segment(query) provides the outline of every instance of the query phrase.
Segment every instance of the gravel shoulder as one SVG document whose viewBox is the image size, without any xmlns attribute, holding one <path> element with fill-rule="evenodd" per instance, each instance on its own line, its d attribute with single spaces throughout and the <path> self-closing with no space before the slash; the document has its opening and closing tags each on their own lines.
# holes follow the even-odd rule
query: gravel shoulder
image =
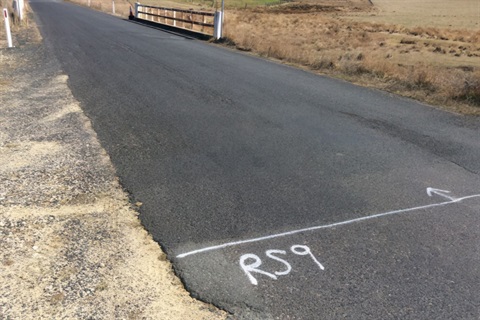
<svg viewBox="0 0 480 320">
<path fill-rule="evenodd" d="M 175 275 L 165 255 L 139 222 L 135 208 L 128 202 L 128 197 L 119 184 L 109 157 L 99 143 L 89 121 L 67 87 L 68 77 L 62 73 L 57 61 L 46 52 L 34 23 L 30 20 L 29 27 L 14 34 L 17 49 L 0 49 L 0 63 L 2 71 L 0 80 L 0 319 L 114 319 L 223 319 L 228 316 L 217 308 L 192 299 Z M 1 48 L 5 48 L 4 41 L 0 39 Z"/>
</svg>

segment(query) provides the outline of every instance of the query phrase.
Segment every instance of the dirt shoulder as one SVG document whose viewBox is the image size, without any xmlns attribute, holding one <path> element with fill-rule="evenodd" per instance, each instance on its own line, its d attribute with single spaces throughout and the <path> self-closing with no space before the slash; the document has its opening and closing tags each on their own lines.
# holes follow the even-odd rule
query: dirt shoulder
<svg viewBox="0 0 480 320">
<path fill-rule="evenodd" d="M 227 315 L 213 307 L 191 298 L 175 275 L 165 255 L 143 228 L 116 178 L 114 169 L 107 154 L 100 145 L 87 117 L 83 113 L 67 86 L 68 77 L 61 72 L 58 62 L 45 51 L 37 30 L 30 19 L 30 28 L 15 34 L 16 49 L 0 49 L 0 62 L 2 69 L 0 82 L 0 195 L 0 319 L 179 319 L 224 319 Z"/>
</svg>

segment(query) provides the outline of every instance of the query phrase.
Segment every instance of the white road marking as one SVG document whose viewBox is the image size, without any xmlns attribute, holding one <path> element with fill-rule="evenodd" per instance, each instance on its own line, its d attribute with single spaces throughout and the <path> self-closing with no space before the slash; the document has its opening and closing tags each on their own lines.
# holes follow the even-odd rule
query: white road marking
<svg viewBox="0 0 480 320">
<path fill-rule="evenodd" d="M 430 187 L 426 189 L 428 196 L 432 197 L 434 193 L 442 197 L 454 201 L 452 200 L 456 200 L 457 199 L 453 197 L 446 194 L 444 193 L 450 193 L 450 191 L 438 189 L 432 188 L 430 188 Z"/>
<path fill-rule="evenodd" d="M 265 251 L 265 255 L 269 258 L 281 263 L 287 268 L 282 271 L 275 271 L 272 273 L 260 269 L 261 264 L 262 266 L 262 261 L 260 257 L 254 254 L 249 253 L 245 254 L 240 257 L 239 264 L 241 268 L 247 276 L 252 285 L 258 285 L 258 281 L 253 274 L 256 273 L 265 275 L 274 280 L 278 280 L 278 277 L 288 275 L 292 270 L 292 266 L 288 261 L 273 254 L 279 254 L 286 255 L 288 251 L 282 250 L 273 249 Z M 319 262 L 313 254 L 308 246 L 302 245 L 293 245 L 290 249 L 292 253 L 296 255 L 303 256 L 309 255 L 313 261 L 321 270 L 325 270 L 324 266 Z M 252 261 L 249 263 L 245 262 L 248 260 Z"/>
<path fill-rule="evenodd" d="M 312 253 L 309 247 L 304 245 L 295 245 L 291 247 L 291 251 L 294 253 L 298 255 L 309 255 L 312 259 L 319 267 L 321 270 L 325 270 L 324 266 L 318 261 Z M 300 249 L 301 251 L 298 250 Z"/>
<path fill-rule="evenodd" d="M 443 192 L 449 193 L 448 191 L 430 188 L 427 188 L 427 192 L 430 197 L 432 192 L 451 200 L 449 201 L 404 209 L 396 210 L 372 215 L 344 221 L 323 225 L 294 230 L 286 232 L 255 238 L 238 241 L 230 242 L 218 245 L 203 248 L 183 253 L 176 256 L 176 258 L 182 258 L 200 253 L 216 250 L 238 245 L 262 241 L 296 234 L 314 230 L 331 228 L 335 227 L 378 218 L 396 214 L 405 213 L 425 209 L 449 205 L 449 204 L 458 203 L 468 199 L 480 197 L 480 194 L 472 195 L 459 198 L 454 198 L 443 194 Z"/>
</svg>

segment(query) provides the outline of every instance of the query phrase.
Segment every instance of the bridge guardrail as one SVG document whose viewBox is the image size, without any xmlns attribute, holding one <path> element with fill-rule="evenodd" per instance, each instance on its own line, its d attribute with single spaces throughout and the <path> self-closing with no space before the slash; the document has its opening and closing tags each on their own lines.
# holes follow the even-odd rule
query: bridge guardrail
<svg viewBox="0 0 480 320">
<path fill-rule="evenodd" d="M 217 39 L 221 38 L 222 20 L 222 11 L 213 12 L 189 10 L 145 5 L 136 2 L 135 7 L 135 19 L 143 20 L 185 30 L 215 37 Z"/>
</svg>

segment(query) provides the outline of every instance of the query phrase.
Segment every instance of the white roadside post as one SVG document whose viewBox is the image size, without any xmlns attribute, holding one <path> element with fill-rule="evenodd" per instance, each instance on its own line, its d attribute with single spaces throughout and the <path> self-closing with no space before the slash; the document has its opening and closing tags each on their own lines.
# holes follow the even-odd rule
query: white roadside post
<svg viewBox="0 0 480 320">
<path fill-rule="evenodd" d="M 23 19 L 24 7 L 24 0 L 18 0 L 18 13 L 20 21 L 24 20 Z"/>
<path fill-rule="evenodd" d="M 139 19 L 137 18 L 139 18 L 138 14 L 139 10 L 139 6 L 140 4 L 141 3 L 137 2 L 135 4 L 135 18 Z"/>
<path fill-rule="evenodd" d="M 9 19 L 8 12 L 6 8 L 3 9 L 3 14 L 5 23 L 5 27 L 7 38 L 8 47 L 11 48 L 13 47 L 11 33 Z"/>
<path fill-rule="evenodd" d="M 218 40 L 222 38 L 222 23 L 223 17 L 222 19 L 223 13 L 222 11 L 217 11 L 215 12 L 214 21 L 214 37 L 217 41 Z"/>
<path fill-rule="evenodd" d="M 112 13 L 115 14 L 115 2 L 116 1 L 112 0 Z"/>
</svg>

